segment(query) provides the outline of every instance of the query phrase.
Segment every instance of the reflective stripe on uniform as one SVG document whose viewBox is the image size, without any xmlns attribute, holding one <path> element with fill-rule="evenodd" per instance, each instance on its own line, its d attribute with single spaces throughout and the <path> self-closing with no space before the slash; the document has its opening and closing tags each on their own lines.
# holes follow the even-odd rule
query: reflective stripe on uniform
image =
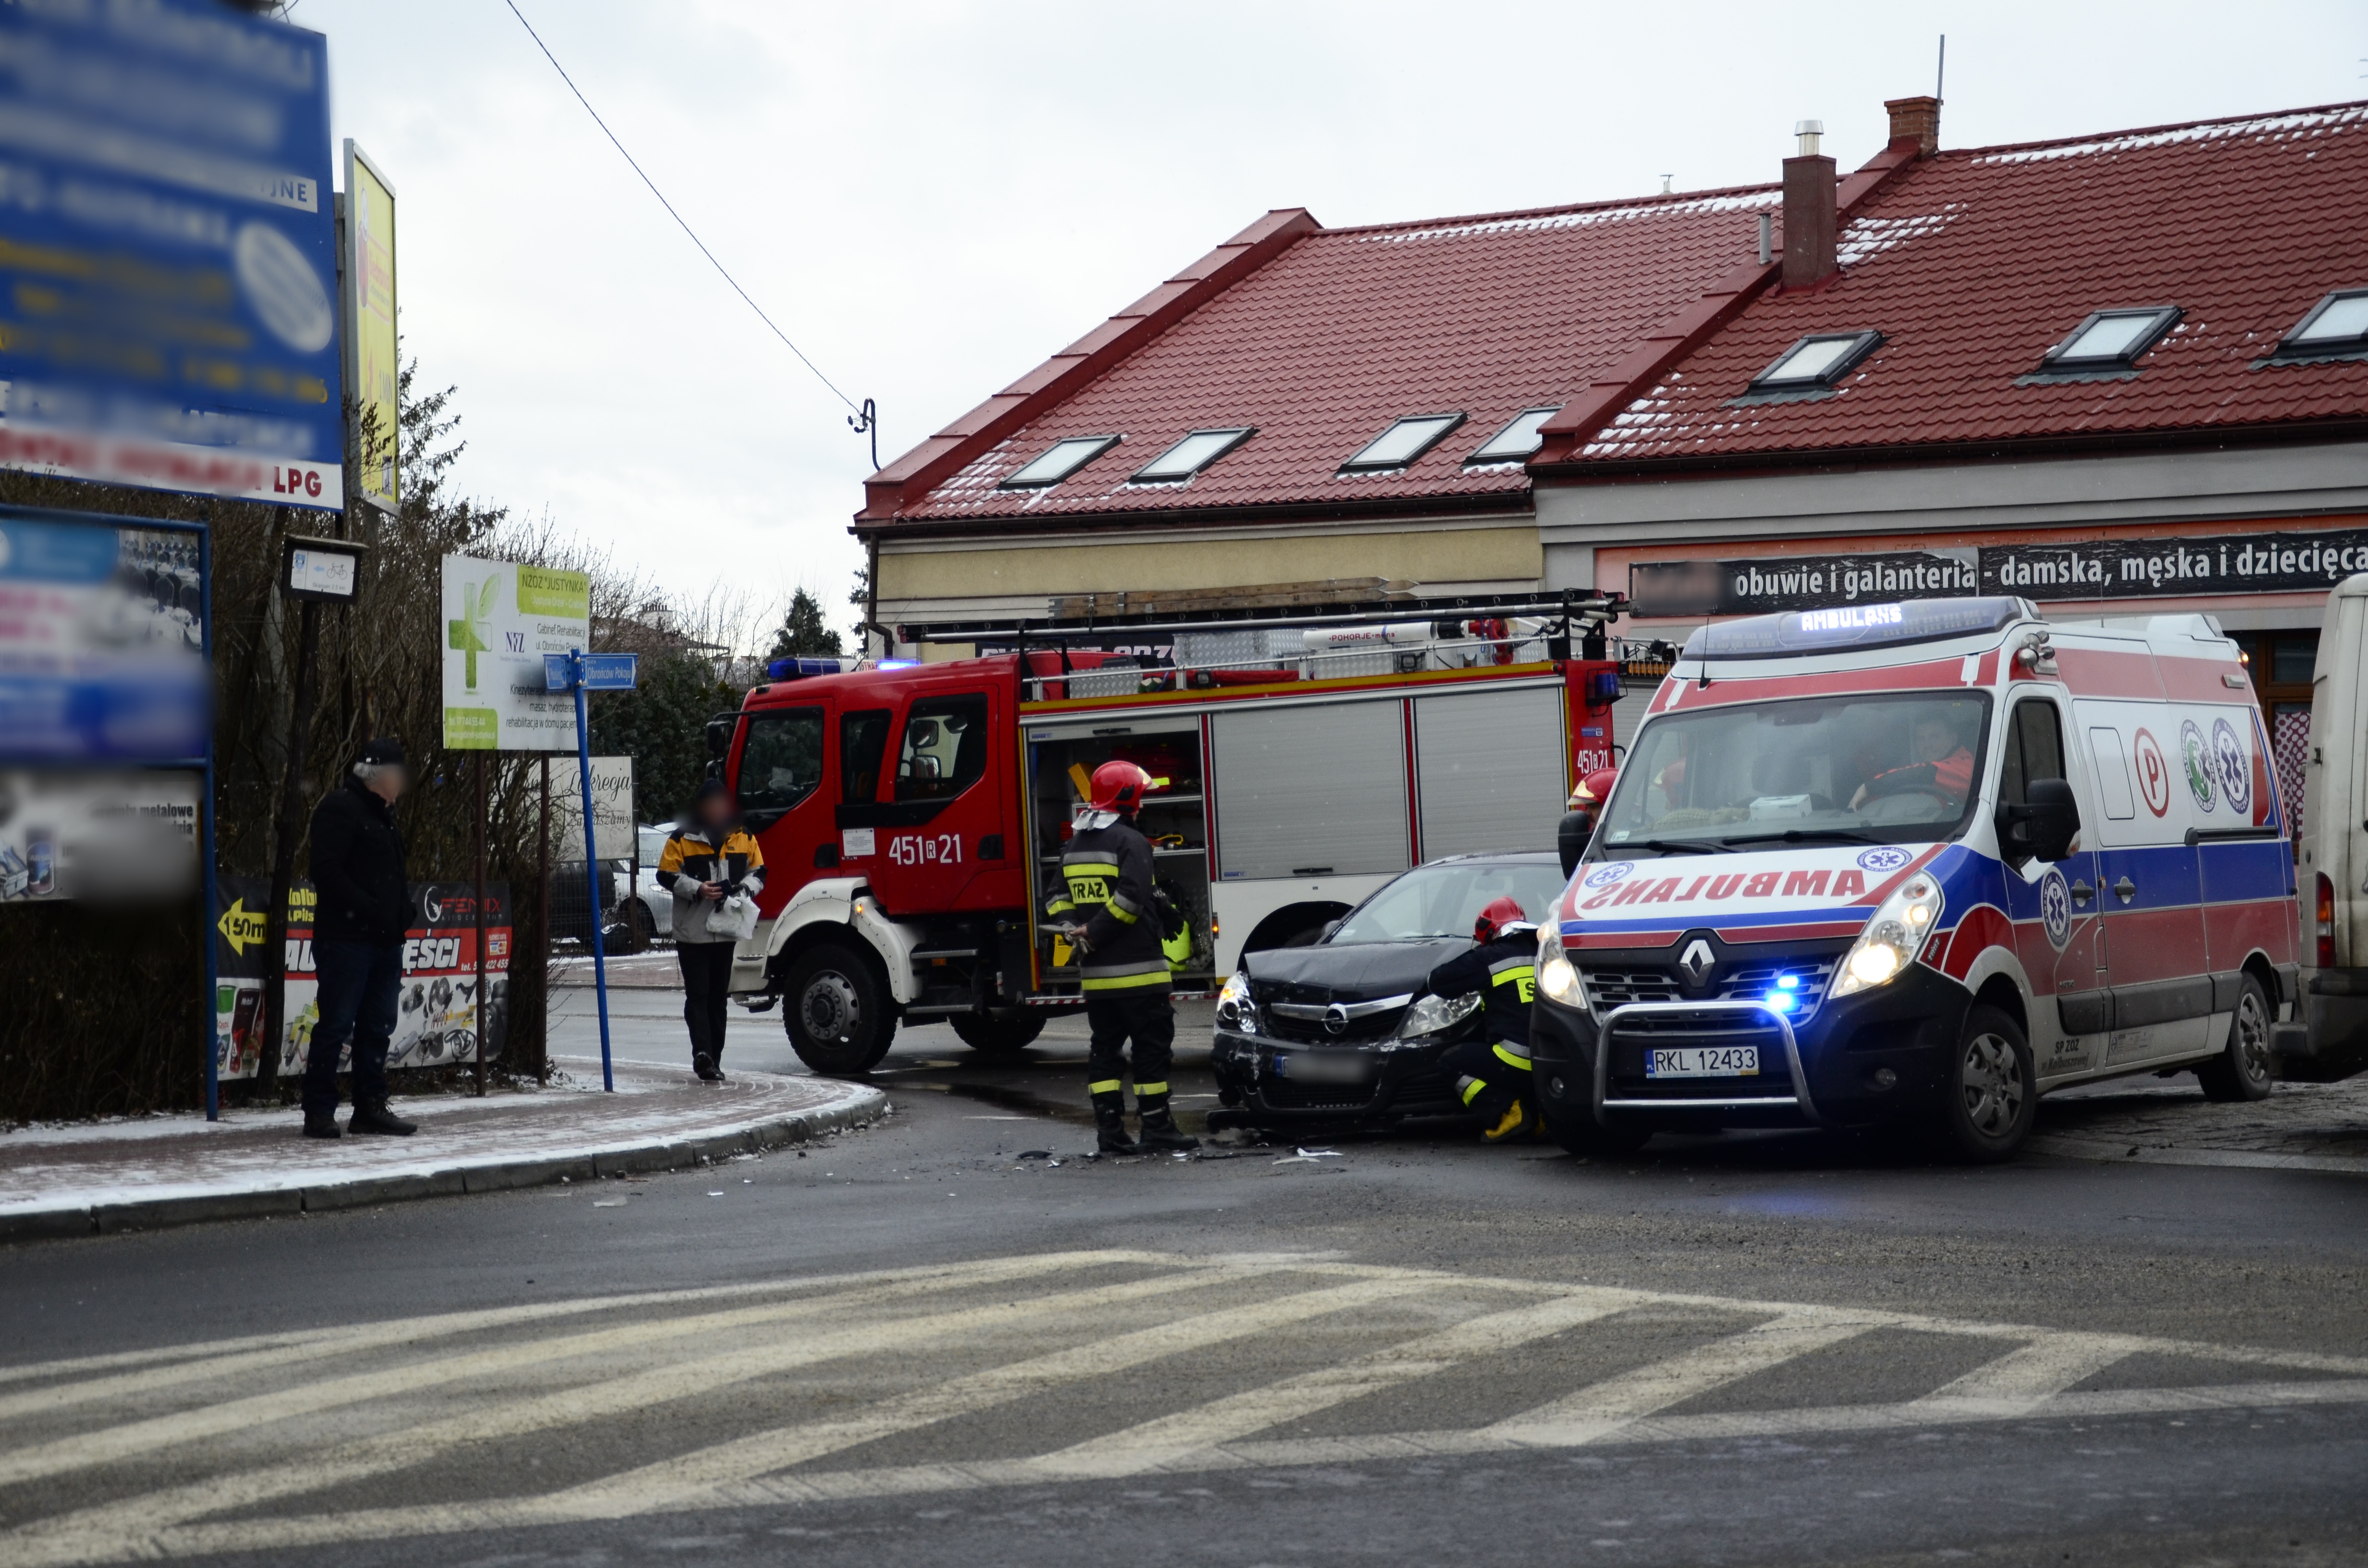
<svg viewBox="0 0 2368 1568">
<path fill-rule="evenodd" d="M 1170 1085 L 1166 1080 L 1153 1083 L 1137 1083 L 1136 1087 L 1137 1096 L 1156 1095 L 1165 1095 L 1168 1093 Z"/>
<path fill-rule="evenodd" d="M 1127 925 L 1133 925 L 1138 922 L 1139 916 L 1122 906 L 1121 901 L 1114 896 L 1104 907 L 1107 913 L 1114 918 Z"/>
<path fill-rule="evenodd" d="M 1090 1095 L 1098 1095 L 1121 1092 L 1122 1081 L 1114 1079 L 1090 1082 L 1088 1087 Z"/>
<path fill-rule="evenodd" d="M 1469 1106 L 1477 1096 L 1485 1091 L 1487 1085 L 1485 1081 L 1468 1074 L 1457 1079 L 1457 1088 L 1463 1104 Z"/>
<path fill-rule="evenodd" d="M 1096 978 L 1089 973 L 1081 980 L 1082 990 L 1089 991 L 1108 991 L 1155 986 L 1165 988 L 1170 983 L 1170 972 L 1163 959 L 1154 971 Z"/>
<path fill-rule="evenodd" d="M 1057 915 L 1074 911 L 1076 906 L 1067 897 L 1059 897 L 1050 902 L 1046 906 L 1047 915 Z"/>
<path fill-rule="evenodd" d="M 1509 1065 L 1523 1071 L 1532 1070 L 1531 1059 L 1527 1047 L 1501 1040 L 1491 1048 L 1496 1055 Z"/>
<path fill-rule="evenodd" d="M 1514 956 L 1500 960 L 1489 967 L 1492 983 L 1503 983 L 1512 980 L 1534 977 L 1534 960 L 1526 956 Z"/>
</svg>

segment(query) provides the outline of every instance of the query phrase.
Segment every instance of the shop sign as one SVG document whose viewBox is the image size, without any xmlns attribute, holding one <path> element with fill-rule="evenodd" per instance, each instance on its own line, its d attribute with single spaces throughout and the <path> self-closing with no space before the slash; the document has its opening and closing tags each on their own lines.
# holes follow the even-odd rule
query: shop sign
<svg viewBox="0 0 2368 1568">
<path fill-rule="evenodd" d="M 476 992 L 476 907 L 473 883 L 411 884 L 414 913 L 402 947 L 403 978 L 386 1062 L 388 1068 L 449 1065 L 475 1060 L 481 1011 Z M 284 1033 L 279 1073 L 283 1076 L 302 1075 L 319 1014 L 317 973 L 313 942 L 317 900 L 312 885 L 299 882 L 290 889 L 282 970 Z M 508 974 L 513 936 L 508 888 L 491 881 L 485 885 L 485 977 L 490 1061 L 501 1058 L 506 1039 Z M 350 1048 L 340 1056 L 340 1072 L 350 1067 Z M 253 1074 L 253 1060 L 240 1057 L 245 1075 Z"/>
<path fill-rule="evenodd" d="M 2322 591 L 2368 568 L 2368 529 L 2332 530 L 2013 544 L 1923 552 L 1805 555 L 1634 564 L 1630 588 L 1639 615 L 1662 617 L 1773 613 L 1910 598 L 2008 594 L 2043 602 Z"/>
</svg>

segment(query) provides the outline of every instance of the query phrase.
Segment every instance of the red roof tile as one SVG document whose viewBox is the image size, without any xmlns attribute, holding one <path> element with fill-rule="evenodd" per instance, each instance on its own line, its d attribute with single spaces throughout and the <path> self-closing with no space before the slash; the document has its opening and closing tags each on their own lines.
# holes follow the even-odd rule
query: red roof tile
<svg viewBox="0 0 2368 1568">
<path fill-rule="evenodd" d="M 1200 266 L 1225 276 L 1169 321 L 1115 319 L 1068 353 L 1100 343 L 1124 357 L 1065 380 L 1058 359 L 875 476 L 862 523 L 924 524 L 1213 509 L 1525 498 L 1530 480 L 1518 464 L 1466 472 L 1463 460 L 1522 409 L 1573 400 L 1656 326 L 1756 257 L 1758 212 L 1774 209 L 1780 193 L 1771 187 L 1420 223 L 1325 230 L 1311 223 L 1255 259 Z M 1341 476 L 1339 465 L 1398 416 L 1452 411 L 1469 419 L 1405 472 Z M 1246 425 L 1258 433 L 1186 484 L 1131 485 L 1127 477 L 1194 427 Z M 1126 439 L 1062 483 L 1042 491 L 1000 491 L 998 483 L 1062 437 L 1116 432 Z M 1156 290 L 1136 312 L 1166 298 Z"/>
<path fill-rule="evenodd" d="M 1813 290 L 1762 293 L 1651 381 L 1607 424 L 1598 419 L 1558 471 L 1574 475 L 1611 464 L 1779 461 L 1790 455 L 2158 435 L 2311 427 L 2368 416 L 2368 361 L 2254 368 L 2328 290 L 2368 284 L 2368 105 L 2355 105 L 2055 142 L 1945 153 L 1912 164 L 1844 218 L 1839 276 Z M 2185 314 L 2128 379 L 2018 384 L 2091 310 L 2173 303 Z M 1871 329 L 1886 340 L 1823 400 L 1733 406 L 1752 378 L 1804 334 Z"/>
</svg>

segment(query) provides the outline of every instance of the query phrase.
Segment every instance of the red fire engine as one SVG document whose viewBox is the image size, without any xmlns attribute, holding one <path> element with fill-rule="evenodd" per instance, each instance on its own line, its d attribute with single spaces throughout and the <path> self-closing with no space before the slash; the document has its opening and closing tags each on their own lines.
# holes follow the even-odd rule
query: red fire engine
<svg viewBox="0 0 2368 1568">
<path fill-rule="evenodd" d="M 1173 657 L 1160 662 L 1072 648 L 1114 635 L 1013 628 L 1003 654 L 893 667 L 821 660 L 778 660 L 736 711 L 711 722 L 709 742 L 762 845 L 768 870 L 757 932 L 735 950 L 732 994 L 751 1011 L 781 1002 L 790 1042 L 818 1073 L 860 1074 L 884 1056 L 898 1018 L 943 1019 L 974 1050 L 1012 1052 L 1034 1039 L 1049 1016 L 1083 1006 L 1068 944 L 1039 923 L 1044 888 L 1094 767 L 1113 757 L 1135 761 L 1167 782 L 1140 815 L 1167 888 L 1191 924 L 1191 951 L 1176 976 L 1178 994 L 1210 991 L 1246 950 L 1305 942 L 1401 869 L 1443 854 L 1553 846 L 1568 791 L 1584 776 L 1611 765 L 1620 665 L 1600 656 L 1619 600 L 1590 597 L 1414 621 L 1369 616 L 1128 627 L 1118 636 L 1167 638 Z"/>
</svg>

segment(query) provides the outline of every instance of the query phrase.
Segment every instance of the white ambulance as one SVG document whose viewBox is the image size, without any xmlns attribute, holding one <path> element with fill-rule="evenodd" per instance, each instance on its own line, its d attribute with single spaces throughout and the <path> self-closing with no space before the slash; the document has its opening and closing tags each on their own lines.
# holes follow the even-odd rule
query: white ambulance
<svg viewBox="0 0 2368 1568">
<path fill-rule="evenodd" d="M 1962 1157 L 2001 1160 L 2028 1136 L 2041 1093 L 2125 1073 L 2192 1068 L 2216 1098 L 2266 1096 L 2281 1033 L 2296 1031 L 2298 923 L 2293 852 L 2257 704 L 2236 647 L 2203 615 L 2050 624 L 2021 598 L 1982 597 L 1825 609 L 1738 619 L 1697 631 L 1651 700 L 1594 836 L 1542 938 L 1532 1033 L 1536 1087 L 1550 1130 L 1573 1148 L 1634 1147 L 1655 1131 L 1805 1124 L 1838 1128 L 1925 1118 Z"/>
</svg>

